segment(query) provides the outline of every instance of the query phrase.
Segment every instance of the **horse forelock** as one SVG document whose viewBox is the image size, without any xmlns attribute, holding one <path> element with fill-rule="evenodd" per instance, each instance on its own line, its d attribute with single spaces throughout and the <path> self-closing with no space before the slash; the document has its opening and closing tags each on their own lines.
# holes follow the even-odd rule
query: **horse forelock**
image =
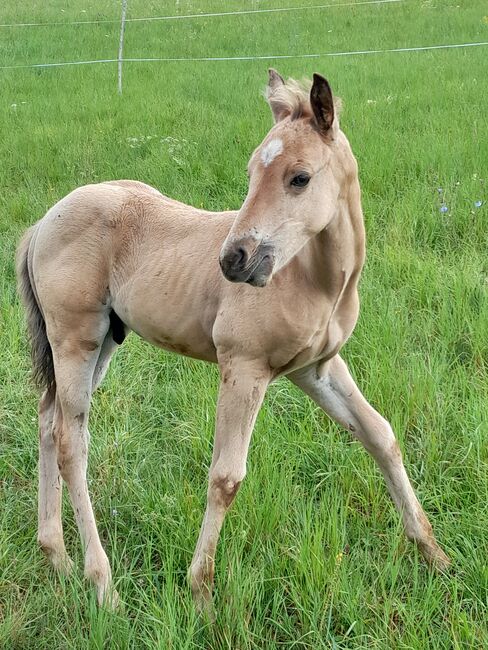
<svg viewBox="0 0 488 650">
<path fill-rule="evenodd" d="M 269 86 L 265 87 L 264 95 L 266 99 L 271 106 L 279 106 L 281 110 L 289 114 L 292 121 L 302 118 L 308 118 L 313 116 L 313 112 L 310 101 L 310 92 L 312 85 L 312 80 L 303 80 L 299 81 L 289 78 L 285 83 L 273 88 Z M 342 104 L 342 100 L 338 97 L 334 97 L 334 107 L 336 118 L 340 115 Z"/>
</svg>

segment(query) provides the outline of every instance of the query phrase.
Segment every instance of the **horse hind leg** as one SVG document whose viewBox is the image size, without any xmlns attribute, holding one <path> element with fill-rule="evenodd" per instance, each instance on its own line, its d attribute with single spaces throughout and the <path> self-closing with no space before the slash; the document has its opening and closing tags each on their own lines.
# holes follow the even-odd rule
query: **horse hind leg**
<svg viewBox="0 0 488 650">
<path fill-rule="evenodd" d="M 62 416 L 55 420 L 54 433 L 57 449 L 57 460 L 60 473 L 68 488 L 85 553 L 85 576 L 93 582 L 97 590 L 97 598 L 100 605 L 104 604 L 112 607 L 116 605 L 118 597 L 112 586 L 111 568 L 106 554 L 101 544 L 90 499 L 86 477 L 89 435 L 87 425 L 95 372 L 109 327 L 108 318 L 102 314 L 92 315 L 79 319 L 75 330 L 72 326 L 67 337 L 65 332 L 57 332 L 52 343 L 57 392 L 57 398 Z"/>
<path fill-rule="evenodd" d="M 53 424 L 55 416 L 56 401 L 54 389 L 47 389 L 43 394 L 39 403 L 39 487 L 38 510 L 38 541 L 43 551 L 55 569 L 61 573 L 68 574 L 72 567 L 72 561 L 67 554 L 64 542 L 61 515 L 62 491 L 62 479 L 58 467 L 56 446 L 53 435 Z"/>
<path fill-rule="evenodd" d="M 62 518 L 62 497 L 63 481 L 58 467 L 56 443 L 53 434 L 54 421 L 59 432 L 62 428 L 62 414 L 59 403 L 56 404 L 56 388 L 45 390 L 39 402 L 39 488 L 38 511 L 38 542 L 45 555 L 57 571 L 63 574 L 69 574 L 72 568 L 73 563 L 66 551 L 63 535 Z M 104 378 L 113 354 L 125 337 L 126 328 L 115 314 L 110 320 L 110 328 L 102 343 L 92 379 L 92 393 L 96 390 Z"/>
<path fill-rule="evenodd" d="M 402 517 L 407 537 L 416 543 L 426 560 L 440 570 L 446 570 L 451 561 L 438 544 L 434 536 L 431 525 L 414 492 L 404 466 L 400 449 L 392 429 L 388 422 L 374 410 L 361 393 L 352 378 L 345 363 L 337 354 L 321 368 L 315 365 L 290 374 L 289 378 L 305 392 L 336 421 L 354 434 L 376 461 L 384 477 L 393 502 Z"/>
</svg>

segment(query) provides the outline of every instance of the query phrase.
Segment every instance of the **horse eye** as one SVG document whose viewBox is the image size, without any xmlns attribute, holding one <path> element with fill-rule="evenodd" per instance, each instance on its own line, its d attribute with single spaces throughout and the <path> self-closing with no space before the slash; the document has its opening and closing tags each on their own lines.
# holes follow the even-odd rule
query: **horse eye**
<svg viewBox="0 0 488 650">
<path fill-rule="evenodd" d="M 292 178 L 292 179 L 290 184 L 295 187 L 302 188 L 306 186 L 309 182 L 311 177 L 307 174 L 303 173 L 301 173 Z"/>
</svg>

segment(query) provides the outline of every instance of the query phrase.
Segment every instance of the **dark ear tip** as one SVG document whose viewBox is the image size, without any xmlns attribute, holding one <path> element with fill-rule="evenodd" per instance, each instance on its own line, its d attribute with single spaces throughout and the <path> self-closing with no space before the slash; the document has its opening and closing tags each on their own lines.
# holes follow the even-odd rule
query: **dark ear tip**
<svg viewBox="0 0 488 650">
<path fill-rule="evenodd" d="M 332 92 L 328 81 L 320 74 L 314 72 L 313 79 L 313 83 L 310 94 L 310 99 L 311 105 L 319 130 L 326 134 L 331 127 L 334 119 L 334 108 Z"/>
<path fill-rule="evenodd" d="M 326 78 L 320 74 L 318 73 L 313 73 L 313 85 L 324 85 L 328 87 L 330 90 L 330 85 Z"/>
</svg>

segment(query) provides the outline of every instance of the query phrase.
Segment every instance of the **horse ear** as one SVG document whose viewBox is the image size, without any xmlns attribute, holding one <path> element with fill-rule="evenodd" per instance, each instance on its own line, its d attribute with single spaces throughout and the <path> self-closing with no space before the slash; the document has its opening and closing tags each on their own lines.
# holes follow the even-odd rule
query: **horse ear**
<svg viewBox="0 0 488 650">
<path fill-rule="evenodd" d="M 290 114 L 290 110 L 282 100 L 280 100 L 279 91 L 285 84 L 284 80 L 278 72 L 275 69 L 271 68 L 267 71 L 269 75 L 268 84 L 265 91 L 265 95 L 272 111 L 275 123 L 282 120 Z"/>
<path fill-rule="evenodd" d="M 310 94 L 310 102 L 314 114 L 316 125 L 321 133 L 326 134 L 332 126 L 334 119 L 334 105 L 332 93 L 329 83 L 325 78 L 318 74 L 313 74 L 313 83 Z"/>
<path fill-rule="evenodd" d="M 268 87 L 270 90 L 274 90 L 280 86 L 286 84 L 283 78 L 274 68 L 269 68 L 268 71 L 269 78 L 268 81 Z"/>
</svg>

